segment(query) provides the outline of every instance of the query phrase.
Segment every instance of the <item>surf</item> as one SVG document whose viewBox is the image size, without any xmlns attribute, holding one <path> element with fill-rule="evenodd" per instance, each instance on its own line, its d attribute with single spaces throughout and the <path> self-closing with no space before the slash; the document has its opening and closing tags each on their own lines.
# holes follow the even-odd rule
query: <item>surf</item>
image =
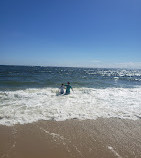
<svg viewBox="0 0 141 158">
<path fill-rule="evenodd" d="M 0 124 L 6 125 L 21 124 L 30 123 L 35 122 L 39 120 L 51 120 L 62 121 L 70 119 L 78 119 L 82 120 L 91 119 L 96 119 L 99 117 L 107 118 L 114 117 L 124 119 L 130 119 L 135 120 L 141 118 L 141 105 L 140 107 L 141 99 L 141 87 L 133 88 L 107 88 L 103 89 L 87 88 L 84 87 L 80 88 L 74 88 L 74 92 L 69 95 L 55 95 L 58 90 L 57 88 L 31 88 L 23 90 L 9 91 L 0 91 Z"/>
</svg>

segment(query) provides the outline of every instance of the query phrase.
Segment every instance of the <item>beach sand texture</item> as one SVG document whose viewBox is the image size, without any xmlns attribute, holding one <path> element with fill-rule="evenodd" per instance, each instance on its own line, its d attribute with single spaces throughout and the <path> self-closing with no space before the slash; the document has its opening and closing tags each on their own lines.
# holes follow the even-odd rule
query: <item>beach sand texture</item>
<svg viewBox="0 0 141 158">
<path fill-rule="evenodd" d="M 9 126 L 0 126 L 0 158 L 141 158 L 141 120 L 129 120 L 114 118 L 106 119 L 100 118 L 96 120 L 82 120 L 84 121 L 77 120 L 55 121 L 40 121 L 36 123 L 20 125 Z"/>
</svg>

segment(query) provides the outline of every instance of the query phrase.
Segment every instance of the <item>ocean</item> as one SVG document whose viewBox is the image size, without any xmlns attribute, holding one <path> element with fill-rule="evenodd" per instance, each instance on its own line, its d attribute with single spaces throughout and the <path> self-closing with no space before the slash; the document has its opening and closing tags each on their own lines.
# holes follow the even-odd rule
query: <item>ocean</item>
<svg viewBox="0 0 141 158">
<path fill-rule="evenodd" d="M 30 66 L 5 66 L 1 65 L 0 68 L 0 124 L 10 126 L 16 124 L 23 124 L 35 122 L 39 120 L 52 120 L 61 121 L 71 119 L 77 119 L 81 120 L 92 119 L 96 119 L 100 117 L 105 118 L 109 118 L 111 117 L 123 119 L 129 119 L 134 120 L 141 119 L 141 70 L 137 69 L 130 70 L 128 69 L 120 69 L 98 68 L 85 68 L 63 67 L 52 67 Z M 58 89 L 62 83 L 67 84 L 68 80 L 73 88 L 70 95 L 58 95 Z"/>
</svg>

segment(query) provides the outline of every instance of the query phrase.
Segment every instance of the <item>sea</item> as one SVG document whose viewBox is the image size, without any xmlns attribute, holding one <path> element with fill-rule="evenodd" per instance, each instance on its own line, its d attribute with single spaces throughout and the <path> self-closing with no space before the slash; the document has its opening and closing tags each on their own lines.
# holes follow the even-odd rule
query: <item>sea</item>
<svg viewBox="0 0 141 158">
<path fill-rule="evenodd" d="M 122 69 L 100 68 L 86 68 L 64 67 L 54 67 L 32 66 L 8 66 L 0 65 L 0 124 L 3 125 L 11 126 L 15 124 L 25 124 L 39 121 L 40 120 L 49 120 L 62 121 L 72 119 L 77 119 L 81 120 L 103 118 L 110 118 L 129 119 L 134 120 L 141 119 L 141 69 Z M 59 88 L 63 82 L 63 84 L 67 84 L 69 81 L 73 89 L 69 95 L 59 95 Z"/>
</svg>

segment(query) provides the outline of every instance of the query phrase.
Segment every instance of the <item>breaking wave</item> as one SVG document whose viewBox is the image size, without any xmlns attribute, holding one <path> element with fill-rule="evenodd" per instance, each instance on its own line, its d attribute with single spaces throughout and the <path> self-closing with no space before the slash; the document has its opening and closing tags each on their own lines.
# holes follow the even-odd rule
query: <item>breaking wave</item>
<svg viewBox="0 0 141 158">
<path fill-rule="evenodd" d="M 106 118 L 115 117 L 123 119 L 131 119 L 135 120 L 141 118 L 141 87 L 133 88 L 110 88 L 100 89 L 90 88 L 86 88 L 80 87 L 82 88 L 74 88 L 74 92 L 69 95 L 58 95 L 58 89 L 54 88 L 31 88 L 23 90 L 9 91 L 0 91 L 0 124 L 5 125 L 9 125 L 30 123 L 35 122 L 39 120 L 52 120 L 61 121 L 69 119 L 78 119 L 82 120 L 89 119 L 96 119 L 100 117 Z"/>
</svg>

